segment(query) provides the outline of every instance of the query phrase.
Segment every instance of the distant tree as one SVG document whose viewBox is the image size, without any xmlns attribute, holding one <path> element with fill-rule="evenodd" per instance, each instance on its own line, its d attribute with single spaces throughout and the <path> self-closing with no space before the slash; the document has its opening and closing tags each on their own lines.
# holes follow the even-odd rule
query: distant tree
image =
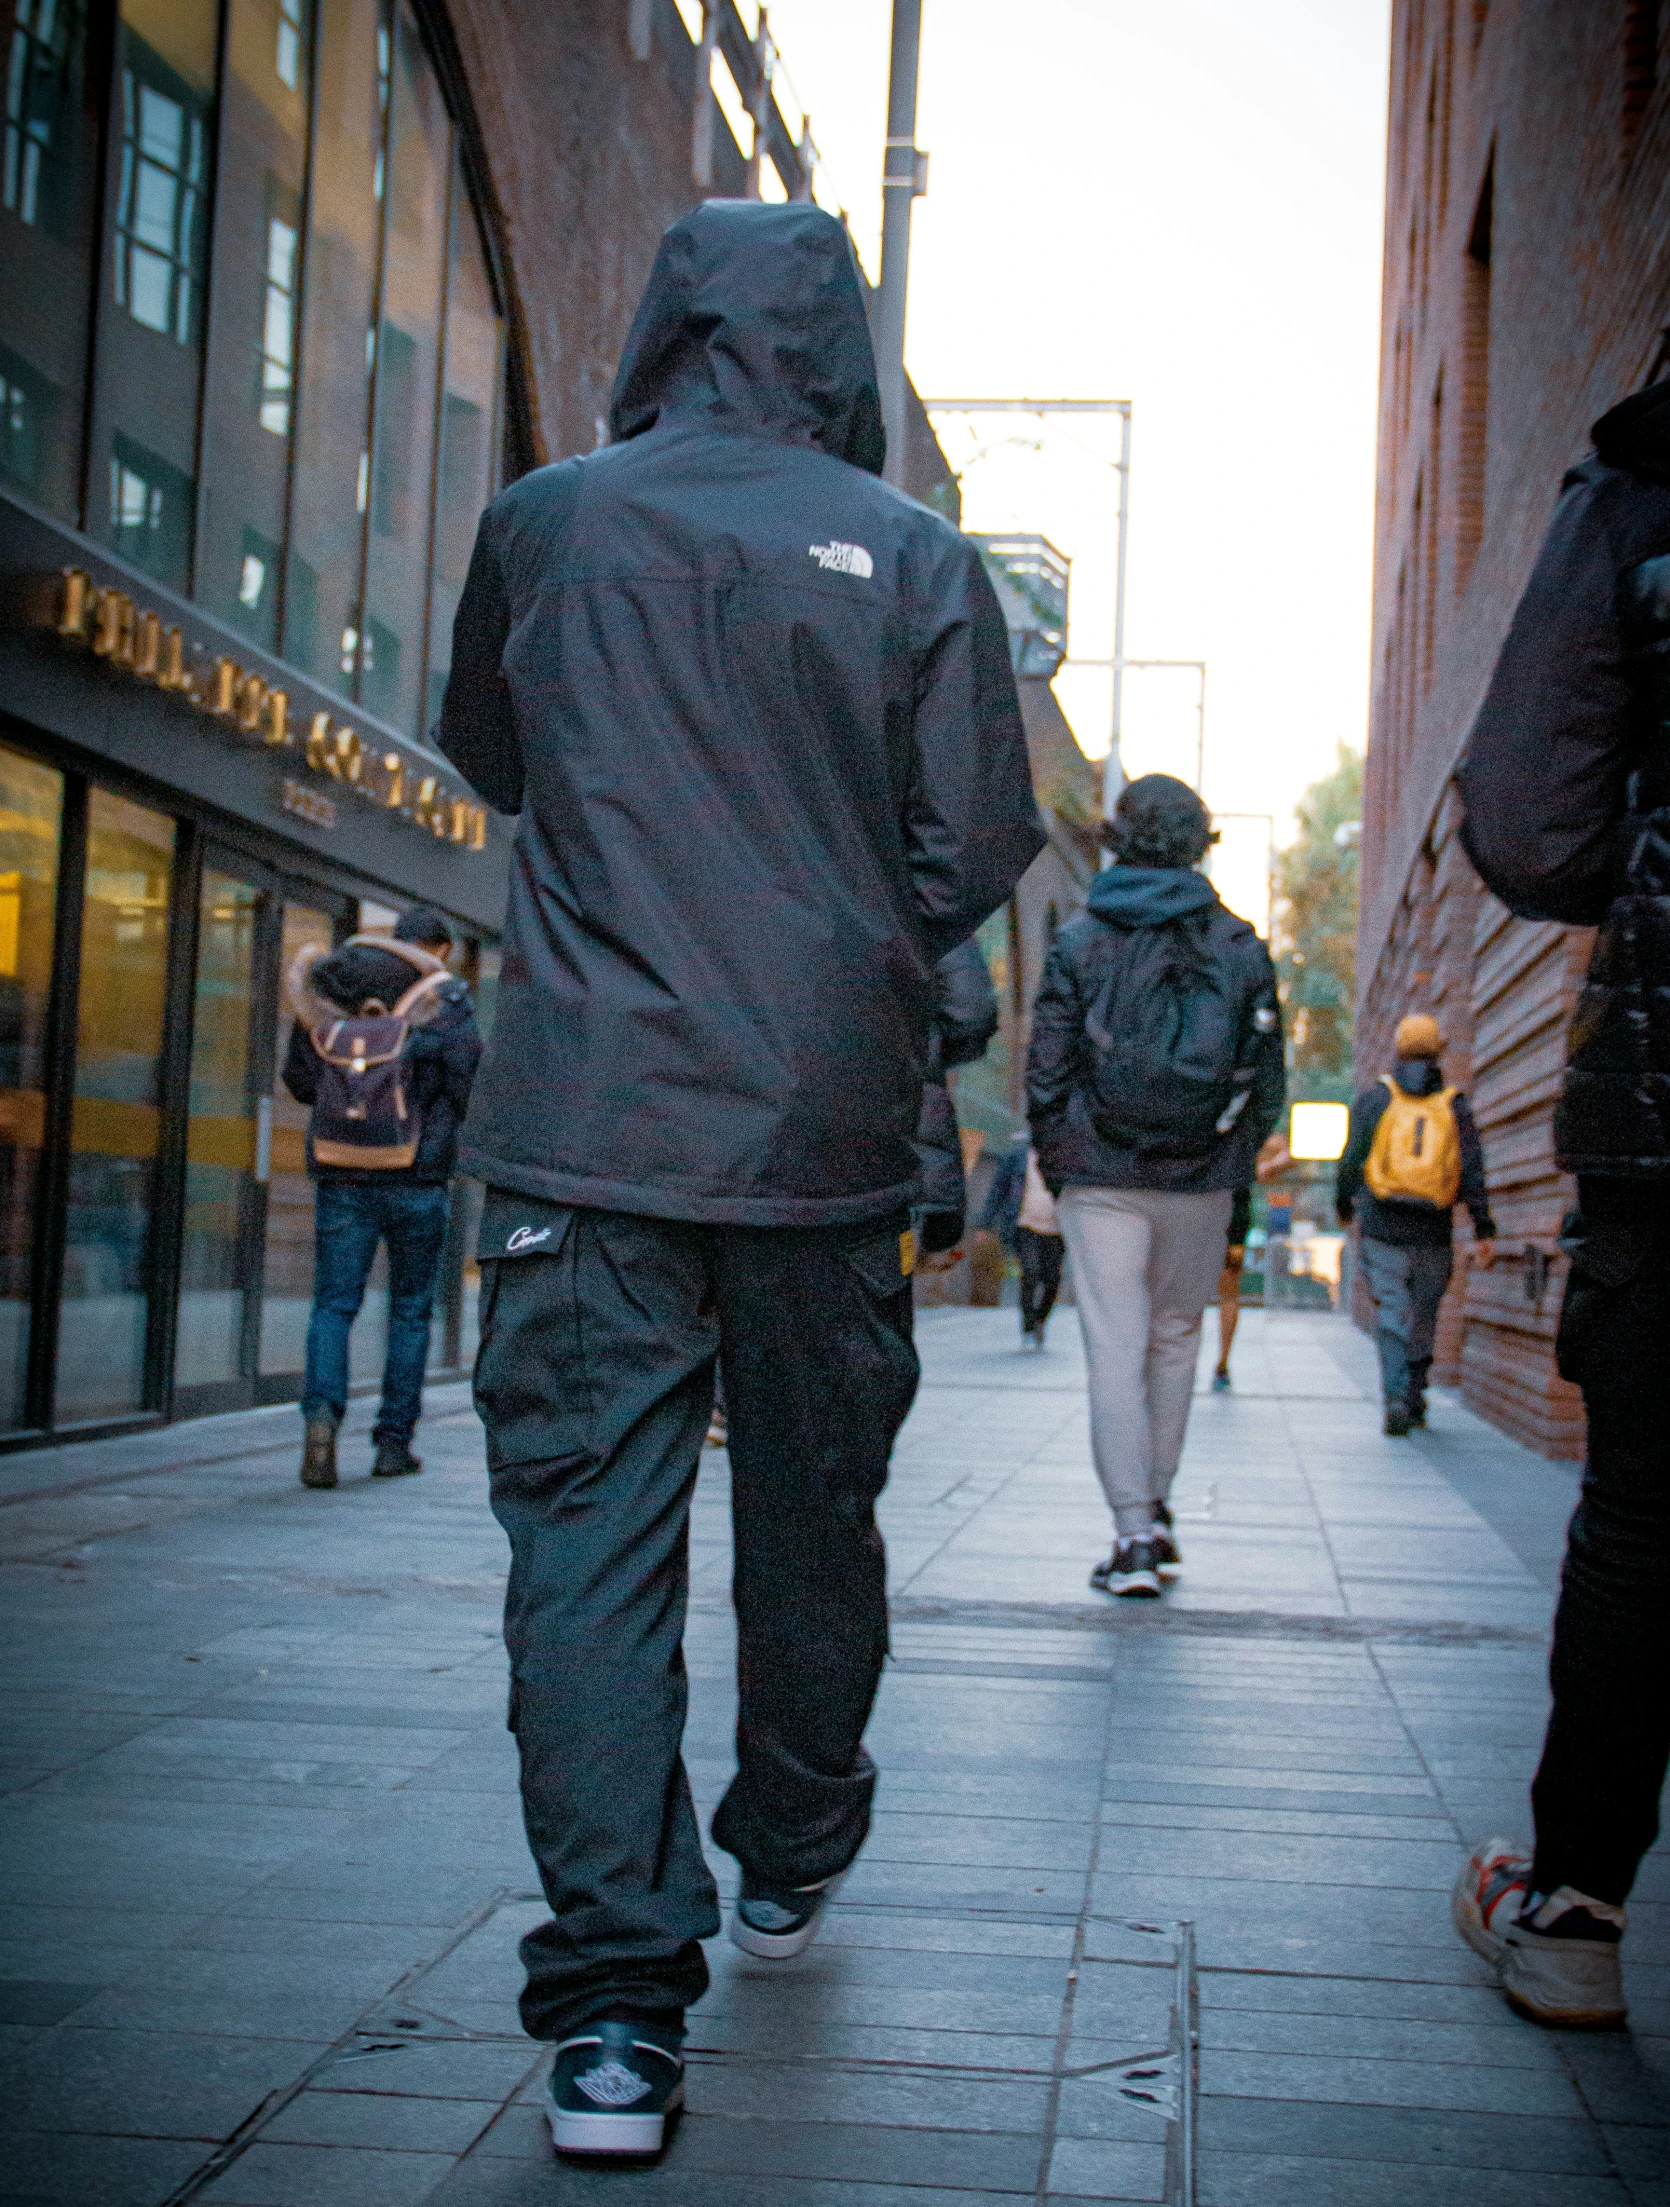
<svg viewBox="0 0 1670 2207">
<path fill-rule="evenodd" d="M 1317 1097 L 1349 1095 L 1352 1068 L 1355 941 L 1358 911 L 1358 849 L 1362 811 L 1364 762 L 1361 754 L 1341 743 L 1336 770 L 1307 789 L 1297 808 L 1299 836 L 1277 855 L 1274 945 L 1295 1091 Z"/>
</svg>

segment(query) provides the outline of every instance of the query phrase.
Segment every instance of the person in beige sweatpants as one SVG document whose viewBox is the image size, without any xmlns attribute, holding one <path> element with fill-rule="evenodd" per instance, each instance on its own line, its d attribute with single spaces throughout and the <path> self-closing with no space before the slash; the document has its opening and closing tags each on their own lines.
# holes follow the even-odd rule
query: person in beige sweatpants
<svg viewBox="0 0 1670 2207">
<path fill-rule="evenodd" d="M 1056 1211 L 1072 1262 L 1077 1306 L 1085 1343 L 1094 1464 L 1120 1538 L 1143 1539 L 1164 1518 L 1186 1433 L 1204 1311 L 1217 1283 L 1233 1199 L 1232 1190 L 1185 1192 L 1081 1186 L 1064 1187 Z"/>
<path fill-rule="evenodd" d="M 1112 1552 L 1089 1573 L 1092 1587 L 1111 1596 L 1157 1597 L 1182 1566 L 1167 1500 L 1185 1438 L 1201 1323 L 1221 1268 L 1235 1190 L 1253 1181 L 1260 1147 L 1275 1128 L 1286 1090 L 1275 970 L 1253 928 L 1224 908 L 1199 866 L 1214 836 L 1199 795 L 1170 776 L 1148 775 L 1126 785 L 1103 832 L 1114 861 L 1091 882 L 1086 910 L 1057 929 L 1034 1005 L 1027 1071 L 1028 1117 L 1040 1174 L 1052 1194 L 1070 1258 L 1086 1354 L 1094 1462 L 1114 1520 Z"/>
</svg>

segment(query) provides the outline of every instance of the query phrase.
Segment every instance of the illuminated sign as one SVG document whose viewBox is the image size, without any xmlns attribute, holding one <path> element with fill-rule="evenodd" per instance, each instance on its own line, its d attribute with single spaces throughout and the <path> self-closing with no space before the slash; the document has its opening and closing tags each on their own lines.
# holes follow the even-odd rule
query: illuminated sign
<svg viewBox="0 0 1670 2207">
<path fill-rule="evenodd" d="M 131 678 L 178 697 L 235 738 L 290 757 L 322 782 L 332 783 L 375 808 L 406 820 L 438 839 L 475 852 L 486 848 L 486 808 L 448 787 L 398 751 L 365 741 L 356 729 L 323 710 L 314 713 L 305 728 L 291 720 L 288 695 L 230 657 L 187 649 L 181 631 L 115 588 L 98 587 L 84 570 L 65 568 L 55 632 Z M 284 781 L 283 808 L 319 827 L 335 826 L 338 811 L 333 799 L 291 776 Z"/>
<path fill-rule="evenodd" d="M 1291 1109 L 1289 1148 L 1295 1160 L 1334 1161 L 1342 1156 L 1347 1142 L 1350 1116 L 1348 1106 L 1337 1101 L 1296 1102 Z"/>
</svg>

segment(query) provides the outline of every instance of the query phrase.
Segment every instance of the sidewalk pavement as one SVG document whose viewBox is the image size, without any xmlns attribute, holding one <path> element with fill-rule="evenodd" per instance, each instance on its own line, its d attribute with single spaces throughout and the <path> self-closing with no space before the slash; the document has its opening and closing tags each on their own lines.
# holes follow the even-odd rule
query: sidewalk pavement
<svg viewBox="0 0 1670 2207">
<path fill-rule="evenodd" d="M 923 1316 L 924 1382 L 883 1508 L 896 1586 L 894 1653 L 870 1739 L 883 1773 L 874 1836 L 809 1956 L 774 1968 L 713 1943 L 714 1990 L 692 2017 L 689 2113 L 654 2173 L 556 2168 L 539 2110 L 540 2058 L 516 2028 L 514 1940 L 541 1913 L 520 1831 L 497 1620 L 504 1544 L 485 1506 L 481 1437 L 461 1387 L 431 1391 L 421 1480 L 369 1484 L 369 1405 L 355 1407 L 336 1494 L 297 1486 L 295 1412 L 268 1411 L 0 1461 L 6 1656 L 0 2200 L 134 2207 L 191 2199 L 226 2207 L 576 2207 L 603 2200 L 687 2207 L 1013 2207 L 1061 2200 L 1198 2200 L 1202 2207 L 1663 2207 L 1670 2199 L 1670 1863 L 1654 1853 L 1630 1909 L 1631 2036 L 1550 2035 L 1515 2020 L 1447 1924 L 1447 1889 L 1467 1842 L 1526 1829 L 1524 1793 L 1544 1717 L 1544 1637 L 1574 1470 L 1538 1463 L 1440 1395 L 1426 1436 L 1382 1440 L 1367 1346 L 1337 1318 L 1248 1313 L 1232 1396 L 1200 1399 L 1177 1501 L 1187 1574 L 1164 1605 L 1111 1605 L 1085 1588 L 1107 1526 L 1089 1469 L 1081 1365 L 1070 1311 L 1040 1359 L 1016 1349 L 1013 1313 L 943 1310 Z M 724 1464 L 707 1456 L 693 1526 L 691 1772 L 705 1812 L 727 1776 L 731 1719 Z"/>
</svg>

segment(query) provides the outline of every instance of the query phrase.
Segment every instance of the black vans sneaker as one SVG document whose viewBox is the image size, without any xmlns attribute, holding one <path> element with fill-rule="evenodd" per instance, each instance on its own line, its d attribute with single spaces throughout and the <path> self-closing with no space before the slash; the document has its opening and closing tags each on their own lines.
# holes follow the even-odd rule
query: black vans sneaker
<svg viewBox="0 0 1670 2207">
<path fill-rule="evenodd" d="M 683 2059 L 650 2026 L 629 2020 L 604 2020 L 589 2025 L 557 2046 L 547 2112 L 557 2153 L 642 2158 L 659 2155 L 665 2142 L 666 2119 L 683 2105 Z"/>
<path fill-rule="evenodd" d="M 757 1883 L 745 1871 L 729 1927 L 731 1939 L 738 1948 L 758 1958 L 779 1960 L 792 1958 L 808 1948 L 817 1935 L 823 1909 L 842 1880 L 839 1876 L 805 1888 L 782 1888 Z"/>
<path fill-rule="evenodd" d="M 1385 1407 L 1383 1430 L 1386 1437 L 1406 1437 L 1411 1430 L 1413 1421 L 1408 1407 L 1401 1401 L 1388 1401 Z"/>
<path fill-rule="evenodd" d="M 1095 1589 L 1116 1597 L 1158 1598 L 1161 1593 L 1159 1563 L 1151 1538 L 1133 1538 L 1118 1540 L 1108 1559 L 1094 1568 L 1090 1576 L 1090 1584 Z"/>
</svg>

